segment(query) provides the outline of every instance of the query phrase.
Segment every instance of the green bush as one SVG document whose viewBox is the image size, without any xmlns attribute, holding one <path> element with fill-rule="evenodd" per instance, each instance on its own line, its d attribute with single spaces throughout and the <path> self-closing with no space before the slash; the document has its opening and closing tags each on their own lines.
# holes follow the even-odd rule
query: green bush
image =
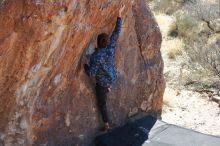
<svg viewBox="0 0 220 146">
<path fill-rule="evenodd" d="M 198 20 L 194 17 L 193 17 L 186 13 L 183 13 L 176 16 L 176 23 L 178 34 L 182 37 L 187 39 L 189 38 L 193 39 L 191 38 L 197 37 L 197 33 L 198 33 L 197 29 L 199 24 Z"/>
</svg>

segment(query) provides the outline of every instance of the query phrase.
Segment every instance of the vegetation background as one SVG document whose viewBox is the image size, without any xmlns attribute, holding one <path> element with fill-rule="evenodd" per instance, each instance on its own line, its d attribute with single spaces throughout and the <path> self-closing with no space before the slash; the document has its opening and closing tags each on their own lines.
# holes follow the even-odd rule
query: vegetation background
<svg viewBox="0 0 220 146">
<path fill-rule="evenodd" d="M 164 74 L 166 79 L 167 85 L 164 97 L 164 105 L 162 117 L 165 121 L 208 134 L 220 136 L 220 131 L 218 130 L 220 126 L 220 101 L 219 103 L 220 95 L 220 0 L 146 0 L 153 12 L 160 27 L 163 36 L 162 51 L 163 57 L 165 64 Z"/>
</svg>

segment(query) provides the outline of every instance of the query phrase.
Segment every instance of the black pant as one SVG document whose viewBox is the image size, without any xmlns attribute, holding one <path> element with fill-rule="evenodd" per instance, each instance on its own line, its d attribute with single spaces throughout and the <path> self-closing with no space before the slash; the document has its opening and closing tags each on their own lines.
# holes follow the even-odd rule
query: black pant
<svg viewBox="0 0 220 146">
<path fill-rule="evenodd" d="M 97 84 L 96 85 L 96 94 L 98 106 L 99 110 L 100 110 L 103 122 L 109 122 L 108 115 L 107 107 L 106 105 L 107 95 L 108 89 L 107 87 L 103 87 Z"/>
</svg>

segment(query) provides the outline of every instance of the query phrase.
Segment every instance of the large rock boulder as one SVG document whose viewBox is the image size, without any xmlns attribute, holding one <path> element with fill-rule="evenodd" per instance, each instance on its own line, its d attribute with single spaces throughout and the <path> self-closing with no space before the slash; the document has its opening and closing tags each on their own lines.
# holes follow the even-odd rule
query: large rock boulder
<svg viewBox="0 0 220 146">
<path fill-rule="evenodd" d="M 108 96 L 108 104 L 111 120 L 116 126 L 124 123 L 129 116 L 140 111 L 153 112 L 160 115 L 162 106 L 162 98 L 165 86 L 163 75 L 163 62 L 160 51 L 161 39 L 160 31 L 156 22 L 144 0 L 127 1 L 127 0 L 58 0 L 4 0 L 0 2 L 0 118 L 0 143 L 4 143 L 5 146 L 26 146 L 33 145 L 37 146 L 44 145 L 46 146 L 89 145 L 97 132 L 100 122 L 100 116 L 96 106 L 96 100 L 94 92 L 94 83 L 85 74 L 82 66 L 86 61 L 86 56 L 88 48 L 94 48 L 96 44 L 96 38 L 98 34 L 102 32 L 111 33 L 115 24 L 120 4 L 124 3 L 127 9 L 125 13 L 123 26 L 118 43 L 116 57 L 119 79 L 112 91 Z"/>
</svg>

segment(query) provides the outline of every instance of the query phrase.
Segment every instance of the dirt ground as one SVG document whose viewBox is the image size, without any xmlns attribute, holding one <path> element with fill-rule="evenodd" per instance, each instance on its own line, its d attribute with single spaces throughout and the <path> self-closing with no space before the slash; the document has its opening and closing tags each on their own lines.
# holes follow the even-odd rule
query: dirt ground
<svg viewBox="0 0 220 146">
<path fill-rule="evenodd" d="M 220 109 L 218 106 L 218 104 L 208 99 L 208 96 L 205 94 L 201 94 L 196 92 L 184 90 L 178 90 L 171 88 L 170 89 L 169 86 L 166 89 L 164 99 L 165 100 L 163 109 L 162 118 L 165 121 L 169 123 L 177 125 L 204 133 L 213 135 L 220 136 L 220 129 L 219 131 L 220 123 Z"/>
</svg>

